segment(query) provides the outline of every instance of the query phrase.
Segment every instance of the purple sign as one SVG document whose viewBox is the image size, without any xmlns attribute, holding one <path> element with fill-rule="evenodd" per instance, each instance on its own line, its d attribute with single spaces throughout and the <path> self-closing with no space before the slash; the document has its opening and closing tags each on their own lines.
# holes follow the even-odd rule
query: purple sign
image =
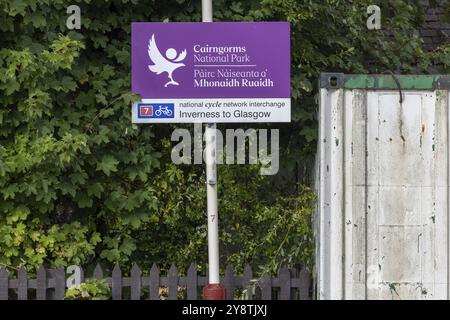
<svg viewBox="0 0 450 320">
<path fill-rule="evenodd" d="M 149 122 L 290 122 L 290 27 L 288 22 L 240 22 L 188 23 L 132 23 L 132 91 L 140 95 L 142 102 L 133 106 L 133 121 L 137 123 Z M 248 119 L 235 112 L 237 110 L 250 112 Z M 151 116 L 144 116 L 151 108 L 153 112 Z M 253 112 L 261 112 L 255 121 Z M 145 105 L 147 109 L 139 110 Z"/>
</svg>

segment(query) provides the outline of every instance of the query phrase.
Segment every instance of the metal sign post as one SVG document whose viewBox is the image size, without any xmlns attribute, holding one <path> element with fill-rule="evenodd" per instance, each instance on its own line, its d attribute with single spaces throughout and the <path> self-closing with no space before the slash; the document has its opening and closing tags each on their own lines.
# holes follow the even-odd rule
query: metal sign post
<svg viewBox="0 0 450 320">
<path fill-rule="evenodd" d="M 220 284 L 219 265 L 219 247 L 218 224 L 217 191 L 216 155 L 216 123 L 207 123 L 205 130 L 205 138 L 206 142 L 205 151 L 206 173 L 207 193 L 207 207 L 208 229 L 208 254 L 209 276 L 209 284 L 203 288 L 203 296 L 205 300 L 224 300 L 226 295 L 226 289 Z M 202 22 L 212 22 L 212 0 L 202 0 Z"/>
</svg>

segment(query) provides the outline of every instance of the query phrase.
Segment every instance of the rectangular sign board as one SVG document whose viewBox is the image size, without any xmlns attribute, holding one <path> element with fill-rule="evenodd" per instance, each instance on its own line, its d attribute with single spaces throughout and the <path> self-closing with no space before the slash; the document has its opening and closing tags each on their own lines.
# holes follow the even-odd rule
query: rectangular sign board
<svg viewBox="0 0 450 320">
<path fill-rule="evenodd" d="M 181 123 L 270 122 L 290 122 L 291 117 L 290 84 L 290 27 L 288 22 L 225 22 L 203 23 L 153 23 L 141 22 L 132 24 L 132 91 L 140 96 L 142 100 L 132 105 L 132 123 Z"/>
</svg>

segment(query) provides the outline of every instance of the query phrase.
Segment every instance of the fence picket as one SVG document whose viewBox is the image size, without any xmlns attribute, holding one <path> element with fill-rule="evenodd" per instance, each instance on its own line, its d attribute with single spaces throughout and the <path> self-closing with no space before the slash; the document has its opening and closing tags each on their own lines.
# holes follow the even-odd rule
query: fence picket
<svg viewBox="0 0 450 320">
<path fill-rule="evenodd" d="M 300 283 L 299 290 L 300 300 L 310 300 L 310 293 L 309 291 L 311 283 L 311 279 L 309 274 L 305 269 L 301 269 L 299 277 Z"/>
<path fill-rule="evenodd" d="M 19 267 L 18 276 L 18 281 L 17 290 L 18 300 L 27 300 L 28 296 L 28 283 L 27 274 L 26 270 L 24 266 Z"/>
<path fill-rule="evenodd" d="M 195 263 L 192 263 L 189 268 L 187 272 L 186 284 L 187 290 L 187 300 L 197 300 L 197 290 L 198 286 L 197 277 L 196 267 Z"/>
<path fill-rule="evenodd" d="M 233 299 L 234 295 L 234 286 L 235 288 L 234 281 L 233 270 L 231 266 L 229 265 L 227 265 L 225 272 L 224 278 L 223 280 L 223 284 L 226 289 L 226 299 L 231 300 Z"/>
<path fill-rule="evenodd" d="M 172 264 L 169 270 L 168 277 L 168 288 L 169 286 L 168 292 L 168 296 L 169 300 L 177 300 L 178 296 L 178 280 L 177 269 L 174 264 Z"/>
<path fill-rule="evenodd" d="M 54 294 L 53 295 L 52 299 L 55 300 L 63 300 L 65 295 L 66 284 L 65 277 L 65 271 L 63 268 L 59 268 L 54 270 L 55 286 Z"/>
<path fill-rule="evenodd" d="M 288 268 L 284 266 L 280 269 L 279 274 L 279 278 L 280 290 L 279 299 L 282 300 L 290 300 L 291 294 L 290 272 Z"/>
<path fill-rule="evenodd" d="M 150 273 L 150 290 L 149 288 L 150 294 L 150 300 L 159 300 L 159 285 L 160 283 L 159 270 L 155 262 L 152 266 Z"/>
<path fill-rule="evenodd" d="M 94 270 L 94 273 L 93 274 L 95 278 L 101 280 L 99 279 L 103 279 L 103 271 L 100 265 L 101 264 L 97 264 Z"/>
<path fill-rule="evenodd" d="M 134 263 L 131 272 L 130 286 L 131 288 L 131 300 L 140 300 L 141 292 L 141 271 L 137 264 Z"/>
<path fill-rule="evenodd" d="M 115 300 L 121 300 L 122 298 L 122 273 L 120 268 L 118 264 L 115 264 L 115 265 L 112 272 L 112 283 L 111 287 L 112 293 L 112 299 Z"/>
<path fill-rule="evenodd" d="M 36 280 L 36 300 L 46 300 L 47 282 L 47 272 L 45 268 L 41 265 L 39 269 L 38 270 Z"/>
<path fill-rule="evenodd" d="M 0 300 L 8 300 L 9 279 L 9 275 L 7 270 L 5 268 L 1 267 L 0 268 Z"/>
<path fill-rule="evenodd" d="M 272 296 L 272 279 L 269 275 L 265 275 L 261 277 L 260 281 L 259 286 L 261 290 L 261 299 L 264 300 L 271 300 Z"/>
<path fill-rule="evenodd" d="M 243 281 L 242 285 L 244 289 L 247 289 L 247 295 L 245 299 L 247 300 L 251 300 L 253 296 L 252 287 L 251 288 L 252 283 L 251 281 L 253 277 L 253 275 L 252 268 L 249 266 L 251 265 L 246 265 L 244 269 L 243 277 Z"/>
</svg>

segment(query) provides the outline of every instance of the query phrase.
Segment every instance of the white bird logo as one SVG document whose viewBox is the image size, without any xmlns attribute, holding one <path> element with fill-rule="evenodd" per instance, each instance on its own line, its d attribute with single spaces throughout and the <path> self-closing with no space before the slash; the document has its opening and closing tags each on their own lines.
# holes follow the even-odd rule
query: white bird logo
<svg viewBox="0 0 450 320">
<path fill-rule="evenodd" d="M 154 35 L 153 33 L 148 46 L 148 54 L 151 60 L 154 64 L 148 66 L 151 71 L 159 75 L 164 72 L 168 72 L 168 78 L 171 80 L 164 85 L 164 88 L 171 84 L 174 85 L 179 85 L 179 83 L 175 81 L 172 76 L 172 73 L 177 69 L 186 65 L 180 62 L 186 58 L 186 52 L 185 48 L 177 57 L 177 51 L 172 48 L 167 49 L 164 57 L 160 52 L 156 44 Z"/>
</svg>

